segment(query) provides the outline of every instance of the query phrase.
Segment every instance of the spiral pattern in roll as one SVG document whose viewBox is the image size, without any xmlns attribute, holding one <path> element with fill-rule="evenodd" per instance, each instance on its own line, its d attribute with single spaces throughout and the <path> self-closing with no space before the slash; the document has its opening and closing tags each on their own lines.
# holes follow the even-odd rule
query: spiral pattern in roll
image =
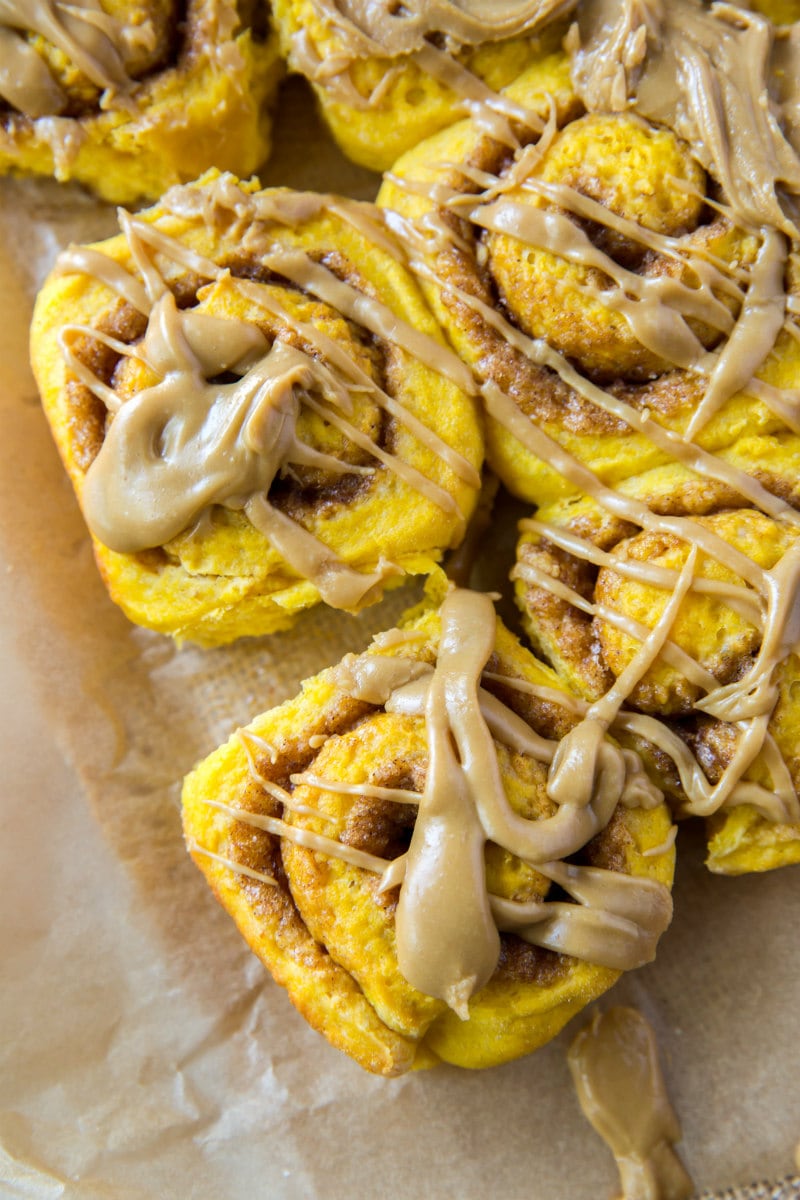
<svg viewBox="0 0 800 1200">
<path fill-rule="evenodd" d="M 488 415 L 487 458 L 509 490 L 536 505 L 588 489 L 590 479 L 610 488 L 635 475 L 678 463 L 751 499 L 746 474 L 777 495 L 797 500 L 797 479 L 788 466 L 798 453 L 796 390 L 800 375 L 800 343 L 795 335 L 796 259 L 783 232 L 765 225 L 758 230 L 740 219 L 691 147 L 671 130 L 646 120 L 636 111 L 585 113 L 569 81 L 567 57 L 555 57 L 529 71 L 504 92 L 530 114 L 528 127 L 512 121 L 506 139 L 485 130 L 478 121 L 462 122 L 411 151 L 396 164 L 378 197 L 406 238 L 410 255 L 447 334 L 481 381 Z M 752 439 L 769 439 L 775 453 L 753 453 Z"/>
</svg>

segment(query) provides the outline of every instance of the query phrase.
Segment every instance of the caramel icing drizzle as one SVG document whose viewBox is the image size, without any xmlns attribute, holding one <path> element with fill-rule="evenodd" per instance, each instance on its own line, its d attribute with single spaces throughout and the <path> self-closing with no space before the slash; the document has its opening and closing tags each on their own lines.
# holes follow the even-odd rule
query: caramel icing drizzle
<svg viewBox="0 0 800 1200">
<path fill-rule="evenodd" d="M 530 943 L 621 971 L 652 961 L 658 939 L 671 921 L 671 898 L 667 888 L 654 880 L 565 862 L 608 824 L 617 805 L 654 807 L 663 797 L 645 778 L 637 757 L 606 739 L 601 719 L 584 720 L 560 744 L 544 738 L 481 685 L 485 665 L 494 649 L 496 623 L 491 599 L 487 595 L 453 588 L 441 607 L 441 630 L 435 667 L 411 658 L 370 653 L 349 657 L 333 672 L 336 685 L 349 695 L 395 713 L 410 714 L 425 720 L 429 757 L 423 793 L 327 779 L 307 770 L 290 778 L 292 783 L 418 806 L 411 842 L 405 854 L 389 862 L 281 820 L 208 800 L 209 804 L 234 819 L 383 875 L 382 888 L 401 887 L 395 921 L 399 969 L 408 982 L 426 994 L 443 1000 L 466 1020 L 469 1000 L 491 977 L 499 960 L 499 931 L 512 931 Z M 572 897 L 572 901 L 515 902 L 488 893 L 483 850 L 489 839 L 530 864 Z M 514 813 L 505 794 L 497 756 L 498 742 L 548 765 L 548 794 L 559 806 L 554 816 L 533 821 Z M 553 692 L 569 708 L 571 697 Z M 284 789 L 268 788 L 279 800 Z"/>
<path fill-rule="evenodd" d="M 782 126 L 784 114 L 769 92 L 775 29 L 769 19 L 724 2 L 707 7 L 696 0 L 594 0 L 581 6 L 579 25 L 571 40 L 576 89 L 590 111 L 617 112 L 633 107 L 645 117 L 673 128 L 690 146 L 706 168 L 713 170 L 738 218 L 756 226 L 769 225 L 795 235 L 795 205 L 800 192 L 800 161 Z"/>
<path fill-rule="evenodd" d="M 313 7 L 319 16 L 334 26 L 354 56 L 403 54 L 422 48 L 431 36 L 438 33 L 445 34 L 453 46 L 475 45 L 530 33 L 544 22 L 572 9 L 575 4 L 564 0 L 416 0 L 413 6 L 397 5 L 391 0 L 313 0 Z"/>
<path fill-rule="evenodd" d="M 386 468 L 455 519 L 457 536 L 465 521 L 453 495 L 404 459 L 383 449 L 351 423 L 354 392 L 366 393 L 474 488 L 480 483 L 475 467 L 371 379 L 334 340 L 308 322 L 297 321 L 264 287 L 230 273 L 152 225 L 122 212 L 120 219 L 136 274 L 94 248 L 72 248 L 60 256 L 60 271 L 89 273 L 149 319 L 143 341 L 131 347 L 89 327 L 66 325 L 59 338 L 68 368 L 113 414 L 101 449 L 86 474 L 82 499 L 89 528 L 104 545 L 122 554 L 167 544 L 214 504 L 242 510 L 300 576 L 313 582 L 324 600 L 336 608 L 355 609 L 378 593 L 384 580 L 400 570 L 382 558 L 372 573 L 352 569 L 310 532 L 269 503 L 268 493 L 274 479 L 298 462 L 338 473 L 372 473 L 377 467 L 352 467 L 298 440 L 296 426 L 302 404 L 310 408 Z M 246 222 L 256 214 L 286 220 L 285 209 L 261 211 L 223 177 L 205 205 L 233 213 L 251 232 L 242 245 L 258 254 L 264 265 L 414 357 L 425 359 L 455 382 L 469 382 L 463 365 L 439 344 L 299 250 L 282 249 Z M 157 262 L 156 255 L 221 286 L 230 286 L 299 333 L 318 352 L 319 358 L 279 340 L 270 345 L 256 325 L 179 308 Z M 146 365 L 159 379 L 123 403 L 113 389 L 97 378 L 75 352 L 75 340 L 88 336 Z M 190 204 L 183 189 L 177 189 L 171 200 L 178 211 Z M 296 202 L 294 217 L 301 220 L 306 212 L 302 196 Z M 230 383 L 218 381 L 225 372 L 238 377 Z"/>
<path fill-rule="evenodd" d="M 799 338 L 797 296 L 787 294 L 787 272 L 797 257 L 792 196 L 800 190 L 800 158 L 784 132 L 783 111 L 768 88 L 774 29 L 762 17 L 720 4 L 708 10 L 692 0 L 669 6 L 654 0 L 592 0 L 579 6 L 578 23 L 568 38 L 576 86 L 590 110 L 650 116 L 685 137 L 722 186 L 724 198 L 704 201 L 757 241 L 753 262 L 725 262 L 692 236 L 669 236 L 646 229 L 566 184 L 543 180 L 532 171 L 556 133 L 552 122 L 497 175 L 462 162 L 456 169 L 468 182 L 464 191 L 443 181 L 425 185 L 390 176 L 397 188 L 431 193 L 435 208 L 415 222 L 390 212 L 387 220 L 403 243 L 413 270 L 528 360 L 561 380 L 573 393 L 651 443 L 666 461 L 681 463 L 702 480 L 720 483 L 750 506 L 800 534 L 800 514 L 745 471 L 697 444 L 696 438 L 727 402 L 743 390 L 762 402 L 791 432 L 800 430 L 800 388 L 778 388 L 758 378 L 783 331 Z M 584 723 L 603 717 L 606 728 L 634 729 L 672 756 L 688 798 L 687 812 L 705 816 L 725 805 L 749 803 L 773 821 L 800 822 L 800 805 L 791 776 L 769 731 L 769 720 L 778 696 L 775 673 L 782 660 L 800 648 L 798 581 L 794 548 L 769 572 L 692 517 L 660 514 L 621 490 L 609 486 L 530 417 L 489 377 L 479 385 L 487 413 L 532 453 L 607 512 L 642 529 L 673 534 L 691 548 L 680 575 L 645 563 L 624 562 L 565 530 L 538 521 L 530 528 L 579 559 L 626 573 L 673 594 L 654 630 L 586 599 L 561 581 L 525 563 L 514 570 L 517 576 L 618 627 L 642 644 L 636 659 L 601 700 L 583 710 Z M 703 383 L 702 397 L 683 432 L 676 432 L 593 380 L 543 338 L 529 337 L 505 314 L 450 278 L 450 257 L 475 251 L 450 216 L 458 216 L 475 230 L 510 235 L 520 243 L 591 271 L 604 282 L 575 285 L 623 318 L 636 341 L 663 361 L 665 372 L 680 370 Z M 711 785 L 686 745 L 658 721 L 624 710 L 636 678 L 658 655 L 704 691 L 696 708 L 732 724 L 739 735 L 736 753 L 716 785 Z M 691 589 L 716 593 L 757 627 L 763 638 L 757 660 L 743 678 L 726 688 L 668 636 L 681 596 Z M 588 221 L 681 268 L 670 273 L 639 274 L 620 264 L 584 231 Z M 735 584 L 714 584 L 693 575 L 698 548 L 740 578 Z M 757 757 L 769 769 L 771 790 L 744 778 Z M 697 321 L 716 333 L 718 348 L 706 350 L 693 329 Z"/>
<path fill-rule="evenodd" d="M 460 50 L 506 39 L 530 36 L 574 10 L 577 0 L 418 0 L 407 6 L 387 0 L 312 0 L 312 8 L 326 30 L 335 33 L 336 49 L 317 47 L 308 29 L 301 29 L 292 34 L 291 65 L 345 104 L 357 109 L 379 107 L 407 60 L 449 88 L 457 104 L 496 137 L 510 145 L 518 145 L 511 121 L 540 130 L 541 118 L 489 87 L 456 57 Z M 360 61 L 370 58 L 398 60 L 385 71 L 381 81 L 366 98 L 354 83 L 353 68 Z"/>
<path fill-rule="evenodd" d="M 147 36 L 142 29 L 135 31 L 105 12 L 98 0 L 0 0 L 0 98 L 27 116 L 34 118 L 59 114 L 67 106 L 67 96 L 49 69 L 45 60 L 25 37 L 25 33 L 41 36 L 64 53 L 95 86 L 110 93 L 124 91 L 132 84 L 125 69 L 125 54 L 130 38 Z"/>
<path fill-rule="evenodd" d="M 241 863 L 211 851 L 201 845 L 196 840 L 192 839 L 187 842 L 187 847 L 192 854 L 198 854 L 215 862 L 228 869 L 246 877 L 271 886 L 279 886 L 274 876 L 247 867 Z"/>
<path fill-rule="evenodd" d="M 652 1027 L 637 1009 L 616 1006 L 602 1014 L 598 1013 L 574 1040 L 568 1053 L 568 1061 L 580 1104 L 586 1118 L 611 1149 L 618 1167 L 622 1189 L 619 1200 L 687 1200 L 696 1190 L 673 1147 L 681 1138 L 680 1124 L 668 1097 L 658 1058 L 658 1051 Z"/>
</svg>

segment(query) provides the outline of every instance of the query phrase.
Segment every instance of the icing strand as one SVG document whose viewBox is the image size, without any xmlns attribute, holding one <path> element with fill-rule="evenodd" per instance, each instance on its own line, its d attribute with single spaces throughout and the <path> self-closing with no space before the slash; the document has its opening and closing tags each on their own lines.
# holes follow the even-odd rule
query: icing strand
<svg viewBox="0 0 800 1200">
<path fill-rule="evenodd" d="M 294 785 L 306 784 L 320 790 L 349 795 L 361 795 L 376 799 L 387 800 L 402 804 L 419 804 L 420 798 L 418 793 L 405 789 L 383 787 L 369 783 L 352 784 L 330 778 L 324 778 L 312 772 L 304 771 L 290 776 L 290 782 Z"/>
<path fill-rule="evenodd" d="M 572 531 L 534 518 L 525 518 L 519 524 L 520 532 L 535 533 L 573 556 L 599 567 L 608 567 L 626 578 L 663 587 L 671 590 L 678 581 L 680 573 L 673 569 L 631 559 L 623 559 L 594 545 L 590 540 L 580 537 Z M 763 613 L 757 597 L 747 587 L 695 575 L 690 582 L 690 589 L 693 593 L 724 597 L 726 604 L 759 629 L 763 629 Z M 527 565 L 521 564 L 522 570 L 527 570 Z"/>
<path fill-rule="evenodd" d="M 644 624 L 627 615 L 617 613 L 614 609 L 585 600 L 578 592 L 529 563 L 519 564 L 513 569 L 511 577 L 533 583 L 544 588 L 586 614 L 604 621 L 632 637 L 644 642 L 652 631 Z M 660 649 L 663 660 L 684 674 L 690 681 L 708 689 L 716 686 L 715 677 L 678 645 L 670 640 L 665 640 Z"/>
<path fill-rule="evenodd" d="M 389 864 L 388 861 L 346 845 L 336 840 L 300 827 L 289 824 L 278 818 L 256 813 L 229 805 L 223 802 L 205 798 L 204 803 L 234 820 L 261 830 L 279 838 L 285 838 L 301 846 L 342 859 L 352 865 L 381 875 Z"/>
<path fill-rule="evenodd" d="M 278 881 L 270 875 L 245 866 L 245 865 L 211 851 L 201 845 L 194 839 L 189 839 L 187 843 L 187 849 L 193 854 L 197 854 L 216 862 L 235 873 L 272 886 L 279 887 Z"/>
<path fill-rule="evenodd" d="M 314 342 L 329 363 L 355 386 L 362 388 L 377 404 L 402 424 L 421 442 L 428 445 L 450 468 L 460 479 L 472 487 L 480 486 L 480 475 L 467 459 L 421 422 L 401 404 L 371 380 L 369 376 L 346 352 L 336 341 L 310 324 L 293 317 L 286 308 L 256 284 L 238 278 L 234 284 L 241 294 L 275 317 L 306 340 Z"/>
<path fill-rule="evenodd" d="M 697 546 L 692 546 L 684 566 L 664 608 L 655 625 L 642 642 L 634 656 L 617 678 L 605 696 L 592 704 L 587 712 L 585 720 L 599 720 L 607 729 L 631 692 L 662 651 L 683 600 L 690 588 L 697 557 Z"/>
</svg>

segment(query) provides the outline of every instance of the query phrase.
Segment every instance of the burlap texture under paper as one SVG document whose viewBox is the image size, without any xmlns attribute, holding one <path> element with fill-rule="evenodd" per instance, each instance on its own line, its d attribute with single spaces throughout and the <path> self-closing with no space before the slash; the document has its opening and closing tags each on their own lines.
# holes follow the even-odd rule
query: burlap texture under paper
<svg viewBox="0 0 800 1200">
<path fill-rule="evenodd" d="M 10 917 L 0 930 L 0 968 L 9 973 L 0 995 L 4 1038 L 0 1119 L 0 1181 L 11 1181 L 9 1194 L 74 1200 L 249 1199 L 417 1199 L 423 1177 L 427 1196 L 515 1200 L 597 1200 L 615 1189 L 614 1162 L 579 1114 L 563 1054 L 578 1023 L 531 1059 L 476 1075 L 447 1069 L 390 1082 L 367 1077 L 309 1030 L 243 946 L 188 859 L 181 842 L 178 802 L 182 774 L 240 724 L 294 692 L 302 678 L 367 644 L 371 631 L 391 626 L 419 591 L 405 588 L 357 619 L 319 609 L 303 617 L 294 632 L 209 652 L 182 648 L 129 625 L 108 601 L 92 563 L 86 533 L 41 416 L 25 362 L 26 327 L 36 281 L 68 239 L 106 235 L 115 216 L 67 189 L 7 182 L 1 186 L 0 403 L 2 407 L 2 651 L 6 778 L 0 865 Z M 675 920 L 653 965 L 624 979 L 612 998 L 641 1006 L 658 1031 L 668 1085 L 685 1129 L 681 1153 L 699 1188 L 729 1186 L 738 1180 L 779 1176 L 791 1169 L 799 1129 L 800 1021 L 797 1010 L 796 930 L 800 919 L 797 870 L 741 880 L 714 880 L 702 869 L 702 834 L 698 828 L 681 831 Z M 344 163 L 313 121 L 305 91 L 294 84 L 284 94 L 269 181 L 372 195 L 375 178 Z M 719 1195 L 797 1197 L 794 1179 L 782 1186 Z M 505 544 L 514 541 L 510 512 L 504 523 Z"/>
<path fill-rule="evenodd" d="M 705 1192 L 697 1200 L 796 1200 L 800 1193 L 800 1177 L 794 1176 L 776 1184 L 762 1183 L 743 1188 L 735 1188 L 717 1192 Z"/>
</svg>

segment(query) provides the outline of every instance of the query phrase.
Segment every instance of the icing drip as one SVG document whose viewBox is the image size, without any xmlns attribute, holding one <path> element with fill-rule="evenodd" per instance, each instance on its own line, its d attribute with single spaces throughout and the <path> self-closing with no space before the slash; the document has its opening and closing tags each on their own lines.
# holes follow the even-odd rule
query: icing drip
<svg viewBox="0 0 800 1200">
<path fill-rule="evenodd" d="M 354 698 L 378 705 L 385 704 L 391 694 L 408 683 L 424 675 L 429 675 L 431 669 L 428 664 L 414 659 L 398 658 L 381 655 L 349 655 L 333 670 L 337 685 Z"/>
<path fill-rule="evenodd" d="M 514 932 L 528 942 L 587 961 L 622 970 L 654 960 L 659 938 L 672 921 L 672 901 L 667 889 L 658 882 L 593 868 L 557 862 L 536 865 L 540 872 L 563 888 L 578 903 L 546 902 L 515 902 L 492 897 L 492 909 L 500 929 Z"/>
<path fill-rule="evenodd" d="M 102 449 L 87 473 L 83 498 L 90 528 L 107 547 L 122 553 L 132 553 L 167 542 L 190 525 L 195 516 L 215 502 L 238 508 L 247 494 L 268 489 L 292 443 L 299 405 L 295 388 L 310 385 L 312 377 L 304 355 L 279 343 L 261 355 L 239 382 L 223 385 L 206 382 L 204 369 L 186 334 L 187 321 L 169 292 L 155 304 L 142 353 L 149 364 L 166 370 L 163 381 L 138 393 L 135 402 L 123 404 L 107 432 Z M 206 355 L 206 370 L 213 374 L 234 370 L 267 344 L 256 328 L 220 320 L 211 327 L 233 343 L 229 354 L 221 344 L 214 348 L 215 371 Z M 242 345 L 251 342 L 242 355 Z"/>
<path fill-rule="evenodd" d="M 28 116 L 37 117 L 58 113 L 66 106 L 66 96 L 51 74 L 45 62 L 32 47 L 12 30 L 0 26 L 0 97 Z"/>
<path fill-rule="evenodd" d="M 712 369 L 704 396 L 687 427 L 685 437 L 690 440 L 729 398 L 747 387 L 772 350 L 785 322 L 785 300 L 783 284 L 788 258 L 786 240 L 776 231 L 767 230 L 751 274 L 750 284 L 738 319 Z"/>
<path fill-rule="evenodd" d="M 502 792 L 497 759 L 488 729 L 479 717 L 477 687 L 481 671 L 493 648 L 495 628 L 493 605 L 487 596 L 455 591 L 442 606 L 442 629 L 437 662 L 425 706 L 429 756 L 426 784 L 406 859 L 405 872 L 396 914 L 398 962 L 403 976 L 423 993 L 445 1000 L 464 1020 L 468 1017 L 467 999 L 490 979 L 499 957 L 499 936 L 491 915 L 485 881 L 484 851 L 485 833 L 477 810 L 482 794 Z"/>
<path fill-rule="evenodd" d="M 383 583 L 387 578 L 402 574 L 402 570 L 381 556 L 375 572 L 358 572 L 350 568 L 318 539 L 269 503 L 264 496 L 254 496 L 247 502 L 246 511 L 249 519 L 268 539 L 299 576 L 313 582 L 324 602 L 335 608 L 353 609 L 380 597 Z"/>
<path fill-rule="evenodd" d="M 614 1154 L 622 1188 L 620 1200 L 687 1200 L 694 1192 L 694 1185 L 672 1147 L 680 1138 L 680 1126 L 663 1081 L 654 1031 L 635 1008 L 610 1008 L 607 1013 L 597 1013 L 571 1045 L 567 1058 L 584 1115 Z"/>
<path fill-rule="evenodd" d="M 514 149 L 520 144 L 512 127 L 512 121 L 524 128 L 542 132 L 544 122 L 538 115 L 494 91 L 450 54 L 429 44 L 415 52 L 414 60 L 421 68 L 455 93 L 465 111 L 469 113 L 478 126 L 497 141 Z"/>
<path fill-rule="evenodd" d="M 569 1066 L 584 1115 L 611 1150 L 616 1160 L 622 1187 L 621 1200 L 686 1200 L 694 1194 L 694 1186 L 672 1146 L 681 1139 L 680 1126 L 667 1094 L 659 1063 L 655 1036 L 650 1025 L 636 1009 L 616 1007 L 603 1014 L 597 1013 L 589 1025 L 575 1038 L 568 1053 Z"/>
</svg>

